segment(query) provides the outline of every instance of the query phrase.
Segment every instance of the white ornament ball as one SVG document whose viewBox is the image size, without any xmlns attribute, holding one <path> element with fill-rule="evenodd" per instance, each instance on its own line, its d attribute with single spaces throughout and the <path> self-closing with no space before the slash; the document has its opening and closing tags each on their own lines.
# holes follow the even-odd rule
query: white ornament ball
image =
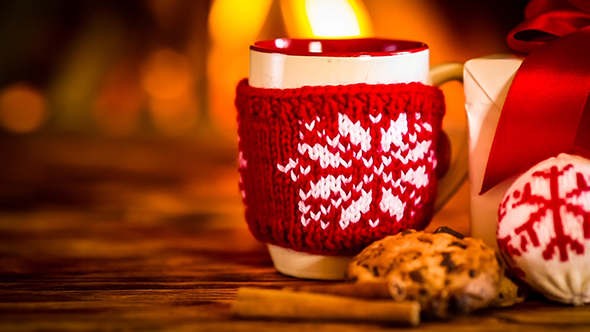
<svg viewBox="0 0 590 332">
<path fill-rule="evenodd" d="M 579 156 L 565 154 L 561 154 L 557 157 L 548 159 L 534 166 L 515 181 L 505 195 L 500 206 L 497 234 L 498 246 L 508 264 L 512 267 L 516 274 L 533 288 L 551 300 L 578 305 L 590 302 L 590 160 Z"/>
</svg>

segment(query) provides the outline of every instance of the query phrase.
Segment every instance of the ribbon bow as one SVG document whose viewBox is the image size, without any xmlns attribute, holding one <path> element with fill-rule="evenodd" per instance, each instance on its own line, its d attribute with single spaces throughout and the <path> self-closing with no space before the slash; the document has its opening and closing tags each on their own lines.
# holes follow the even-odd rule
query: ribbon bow
<svg viewBox="0 0 590 332">
<path fill-rule="evenodd" d="M 516 74 L 510 88 L 501 114 L 492 145 L 482 187 L 482 194 L 501 182 L 528 169 L 543 160 L 563 152 L 582 155 L 590 158 L 590 1 L 578 0 L 531 0 L 525 10 L 525 21 L 512 30 L 508 37 L 508 45 L 519 53 L 530 53 L 524 60 Z"/>
</svg>

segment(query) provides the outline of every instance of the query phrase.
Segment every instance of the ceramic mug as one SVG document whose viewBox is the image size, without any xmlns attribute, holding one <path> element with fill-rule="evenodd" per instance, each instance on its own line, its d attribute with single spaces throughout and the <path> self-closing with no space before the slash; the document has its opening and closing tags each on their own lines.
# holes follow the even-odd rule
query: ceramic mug
<svg viewBox="0 0 590 332">
<path fill-rule="evenodd" d="M 409 228 L 421 229 L 427 226 L 433 215 L 460 186 L 467 175 L 467 154 L 461 151 L 443 179 L 437 179 L 436 172 L 445 162 L 436 154 L 437 147 L 447 143 L 441 129 L 444 112 L 444 96 L 436 86 L 451 80 L 462 80 L 463 69 L 461 64 L 451 63 L 429 68 L 429 48 L 422 42 L 371 38 L 355 39 L 281 39 L 256 42 L 250 48 L 250 64 L 249 77 L 238 85 L 237 96 L 240 172 L 240 185 L 249 229 L 258 240 L 267 243 L 275 267 L 280 273 L 301 278 L 336 280 L 342 279 L 352 256 L 374 241 Z"/>
</svg>

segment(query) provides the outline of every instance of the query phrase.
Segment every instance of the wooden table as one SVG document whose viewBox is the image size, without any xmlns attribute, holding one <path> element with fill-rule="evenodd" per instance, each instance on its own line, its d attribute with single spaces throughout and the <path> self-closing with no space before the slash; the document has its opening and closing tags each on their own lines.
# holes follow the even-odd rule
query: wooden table
<svg viewBox="0 0 590 332">
<path fill-rule="evenodd" d="M 405 327 L 360 323 L 236 319 L 231 316 L 230 307 L 238 288 L 243 286 L 278 287 L 315 283 L 281 275 L 275 271 L 265 246 L 253 239 L 246 227 L 237 186 L 236 145 L 216 138 L 164 139 L 151 137 L 118 139 L 76 135 L 41 134 L 30 136 L 0 136 L 0 331 L 64 330 L 237 331 L 375 331 L 405 329 Z M 450 329 L 454 331 L 590 331 L 590 308 L 573 308 L 536 298 L 510 308 L 484 310 L 465 316 L 454 317 L 444 321 L 425 321 L 413 331 L 431 331 Z M 445 224 L 468 235 L 468 191 L 466 185 L 429 226 L 429 231 Z"/>
</svg>

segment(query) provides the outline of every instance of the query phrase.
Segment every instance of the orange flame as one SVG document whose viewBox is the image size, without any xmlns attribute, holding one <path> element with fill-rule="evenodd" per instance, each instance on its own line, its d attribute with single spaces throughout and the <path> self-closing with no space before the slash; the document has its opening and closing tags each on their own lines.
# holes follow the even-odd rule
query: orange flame
<svg viewBox="0 0 590 332">
<path fill-rule="evenodd" d="M 248 76 L 248 47 L 260 33 L 271 7 L 272 0 L 214 0 L 209 17 L 209 28 L 211 39 L 211 47 L 208 57 L 208 100 L 210 116 L 214 126 L 222 131 L 235 135 L 236 129 L 234 102 L 235 88 L 240 79 Z M 357 37 L 364 37 L 372 35 L 372 29 L 367 12 L 361 0 L 280 0 L 281 11 L 289 37 L 299 38 L 326 37 L 336 38 Z"/>
<path fill-rule="evenodd" d="M 372 35 L 372 28 L 368 14 L 362 2 L 357 0 L 281 0 L 281 7 L 289 35 L 294 37 L 307 38 L 316 37 L 329 38 L 366 37 Z"/>
</svg>

